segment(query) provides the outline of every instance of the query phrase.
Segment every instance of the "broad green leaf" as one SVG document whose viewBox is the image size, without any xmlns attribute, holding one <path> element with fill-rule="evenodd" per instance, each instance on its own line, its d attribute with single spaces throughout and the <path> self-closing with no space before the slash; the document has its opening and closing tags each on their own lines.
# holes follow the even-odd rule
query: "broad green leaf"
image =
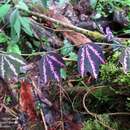
<svg viewBox="0 0 130 130">
<path fill-rule="evenodd" d="M 20 17 L 21 17 L 18 10 L 16 9 L 11 13 L 10 17 L 11 31 L 11 37 L 13 41 L 18 41 L 20 37 L 21 27 Z"/>
<path fill-rule="evenodd" d="M 23 1 L 18 1 L 20 2 L 16 5 L 16 9 L 17 8 L 24 10 L 29 11 L 28 7 Z"/>
<path fill-rule="evenodd" d="M 19 47 L 16 43 L 12 43 L 10 44 L 9 44 L 7 48 L 7 52 L 14 53 L 21 54 L 21 51 Z"/>
<path fill-rule="evenodd" d="M 0 76 L 5 79 L 7 78 L 9 79 L 13 77 L 14 76 L 16 76 L 17 77 L 20 72 L 20 67 L 24 65 L 25 65 L 24 59 L 19 55 L 14 53 L 6 54 L 1 54 L 0 52 Z"/>
<path fill-rule="evenodd" d="M 1 6 L 0 9 L 0 18 L 3 18 L 8 12 L 10 8 L 10 5 L 9 4 L 5 4 Z"/>
<path fill-rule="evenodd" d="M 23 30 L 29 35 L 32 36 L 33 34 L 32 30 L 31 29 L 30 22 L 29 18 L 25 17 L 20 17 L 20 21 L 22 26 L 23 26 Z"/>
<path fill-rule="evenodd" d="M 9 40 L 8 36 L 5 35 L 7 34 L 1 33 L 0 34 L 0 43 L 4 43 L 8 41 Z"/>
<path fill-rule="evenodd" d="M 18 9 L 14 9 L 16 10 L 13 10 L 10 16 L 10 21 L 11 27 L 13 27 L 15 23 L 18 18 L 19 17 L 20 17 Z"/>
<path fill-rule="evenodd" d="M 70 52 L 74 51 L 73 50 L 73 47 L 71 43 L 66 39 L 64 41 L 64 45 L 62 51 L 61 49 L 61 54 L 66 55 L 64 56 L 68 56 Z"/>
<path fill-rule="evenodd" d="M 14 29 L 18 37 L 18 40 L 20 38 L 21 26 L 21 24 L 19 18 L 17 18 L 14 25 Z"/>
</svg>

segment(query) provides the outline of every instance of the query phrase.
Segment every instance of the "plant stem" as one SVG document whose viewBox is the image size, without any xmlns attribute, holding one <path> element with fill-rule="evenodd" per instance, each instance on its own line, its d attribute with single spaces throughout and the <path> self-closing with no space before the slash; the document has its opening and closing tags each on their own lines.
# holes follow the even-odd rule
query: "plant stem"
<svg viewBox="0 0 130 130">
<path fill-rule="evenodd" d="M 30 14 L 31 15 L 42 18 L 43 19 L 47 20 L 60 25 L 67 28 L 71 29 L 77 32 L 79 32 L 91 38 L 92 40 L 97 41 L 107 41 L 106 35 L 105 37 L 103 34 L 102 34 L 96 31 L 92 31 L 88 30 L 75 26 L 71 24 L 69 24 L 59 20 L 57 20 L 48 16 L 47 15 L 32 11 L 28 11 L 24 10 L 26 12 Z M 115 39 L 121 42 L 126 42 L 130 41 L 130 38 L 124 39 L 122 39 L 115 37 Z"/>
<path fill-rule="evenodd" d="M 41 108 L 40 111 L 44 125 L 45 130 L 48 130 L 47 125 L 45 119 L 44 113 L 43 112 Z"/>
<path fill-rule="evenodd" d="M 101 114 L 96 113 L 89 111 L 88 107 L 86 105 L 86 100 L 89 95 L 92 94 L 98 89 L 108 88 L 108 86 L 100 86 L 96 87 L 93 87 L 88 90 L 83 97 L 83 106 L 87 113 L 96 118 L 98 122 L 104 126 L 104 127 L 109 129 L 112 130 L 116 130 L 107 125 L 105 123 L 100 120 L 100 118 Z M 130 115 L 130 113 L 128 112 L 117 112 L 113 113 L 104 113 L 110 116 L 122 115 L 126 115 L 126 116 Z"/>
<path fill-rule="evenodd" d="M 62 130 L 64 130 L 64 121 L 63 114 L 62 101 L 62 87 L 61 83 L 59 83 L 60 95 L 60 110 L 61 118 L 62 126 Z"/>
<path fill-rule="evenodd" d="M 40 109 L 40 111 L 42 119 L 44 126 L 45 130 L 49 130 L 48 129 L 45 119 L 44 113 L 42 109 Z M 37 90 L 38 87 L 36 86 L 35 82 L 31 79 L 33 87 Z"/>
<path fill-rule="evenodd" d="M 56 52 L 61 50 L 65 48 L 69 48 L 73 46 L 73 47 L 78 45 L 72 45 L 69 47 L 64 47 L 64 46 L 58 49 L 52 51 L 46 52 L 36 52 L 27 54 L 23 54 L 23 53 L 19 55 L 24 56 L 32 56 L 43 55 L 47 54 L 51 52 Z M 94 42 L 95 44 L 104 45 L 108 45 L 112 46 L 113 45 L 121 47 L 125 47 L 125 45 L 117 44 L 106 43 Z M 4 51 L 0 51 L 0 55 L 1 55 L 4 54 L 2 55 L 7 54 L 11 54 L 11 53 Z M 68 60 L 70 60 L 69 58 Z M 79 46 L 80 46 L 80 45 L 79 44 Z"/>
</svg>

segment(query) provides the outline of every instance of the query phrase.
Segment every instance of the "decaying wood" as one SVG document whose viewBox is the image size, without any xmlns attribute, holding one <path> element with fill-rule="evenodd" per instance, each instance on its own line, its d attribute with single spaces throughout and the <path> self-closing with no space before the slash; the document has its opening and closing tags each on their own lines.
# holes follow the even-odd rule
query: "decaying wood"
<svg viewBox="0 0 130 130">
<path fill-rule="evenodd" d="M 107 38 L 105 37 L 106 36 L 96 31 L 92 31 L 88 30 L 75 26 L 71 24 L 66 23 L 61 21 L 47 16 L 48 15 L 37 13 L 39 12 L 27 11 L 29 14 L 34 16 L 39 17 L 43 19 L 47 20 L 60 25 L 67 28 L 71 29 L 77 32 L 79 32 L 87 36 L 88 38 L 89 36 L 92 40 L 97 41 L 107 41 Z M 117 40 L 121 42 L 126 42 L 130 41 L 130 38 L 121 39 L 119 38 L 114 38 Z"/>
</svg>

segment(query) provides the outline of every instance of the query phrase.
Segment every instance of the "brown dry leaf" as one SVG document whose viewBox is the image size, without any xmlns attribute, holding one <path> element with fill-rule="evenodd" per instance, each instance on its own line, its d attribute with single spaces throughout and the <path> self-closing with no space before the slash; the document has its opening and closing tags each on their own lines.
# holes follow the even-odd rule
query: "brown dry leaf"
<svg viewBox="0 0 130 130">
<path fill-rule="evenodd" d="M 93 42 L 83 34 L 73 31 L 66 31 L 68 32 L 63 32 L 64 37 L 68 39 L 68 40 L 72 42 L 77 46 L 88 43 Z M 59 20 L 66 23 L 67 24 L 71 24 L 72 25 L 71 21 L 69 19 L 62 15 L 58 14 L 51 13 L 48 15 L 55 19 Z"/>
<path fill-rule="evenodd" d="M 88 43 L 91 43 L 92 41 L 84 35 L 80 33 L 74 32 L 64 32 L 63 34 L 68 40 L 72 42 L 77 46 Z"/>
</svg>

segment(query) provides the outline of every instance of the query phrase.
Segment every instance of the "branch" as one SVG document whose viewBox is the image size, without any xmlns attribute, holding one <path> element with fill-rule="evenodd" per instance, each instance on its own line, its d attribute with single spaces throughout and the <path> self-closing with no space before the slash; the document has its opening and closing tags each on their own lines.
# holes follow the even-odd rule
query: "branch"
<svg viewBox="0 0 130 130">
<path fill-rule="evenodd" d="M 42 18 L 43 19 L 50 21 L 57 24 L 62 25 L 62 26 L 73 30 L 77 32 L 79 32 L 87 36 L 96 41 L 107 41 L 107 38 L 102 34 L 96 31 L 92 31 L 88 30 L 75 26 L 71 24 L 66 23 L 59 20 L 57 20 L 53 18 L 49 17 L 44 14 L 41 14 L 37 12 L 29 11 L 25 11 L 31 15 Z M 118 38 L 116 37 L 115 39 L 121 42 L 126 42 L 130 41 L 130 38 Z"/>
<path fill-rule="evenodd" d="M 37 13 L 39 12 L 28 11 L 28 13 L 34 16 L 39 17 L 46 20 L 50 21 L 57 24 L 62 25 L 62 26 L 73 30 L 84 34 L 89 37 L 90 37 L 95 40 L 101 40 L 99 41 L 104 40 L 106 39 L 104 35 L 96 31 L 92 31 L 88 30 L 75 26 L 71 24 L 66 23 L 55 19 L 47 16 L 43 14 Z"/>
</svg>

